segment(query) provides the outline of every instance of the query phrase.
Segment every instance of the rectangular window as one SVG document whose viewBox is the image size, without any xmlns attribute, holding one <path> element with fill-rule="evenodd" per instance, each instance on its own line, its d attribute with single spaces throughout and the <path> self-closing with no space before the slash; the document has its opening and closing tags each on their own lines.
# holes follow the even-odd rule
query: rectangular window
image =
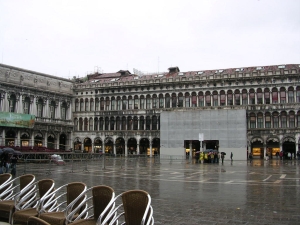
<svg viewBox="0 0 300 225">
<path fill-rule="evenodd" d="M 258 117 L 257 120 L 257 124 L 258 128 L 263 128 L 263 118 L 262 117 Z"/>
<path fill-rule="evenodd" d="M 226 95 L 221 95 L 220 98 L 220 105 L 223 106 L 224 106 L 226 101 L 225 96 Z"/>
<path fill-rule="evenodd" d="M 89 109 L 89 102 L 87 100 L 85 103 L 85 111 L 88 111 Z"/>
<path fill-rule="evenodd" d="M 67 108 L 63 107 L 61 109 L 61 118 L 62 120 L 66 120 L 66 109 Z"/>
<path fill-rule="evenodd" d="M 248 103 L 247 97 L 247 93 L 242 93 L 242 103 L 243 105 L 247 105 Z"/>
<path fill-rule="evenodd" d="M 98 111 L 99 109 L 99 103 L 98 99 L 95 103 L 95 111 Z"/>
<path fill-rule="evenodd" d="M 117 100 L 117 110 L 121 110 L 121 100 Z"/>
<path fill-rule="evenodd" d="M 297 90 L 296 95 L 296 102 L 299 103 L 300 101 L 300 90 Z"/>
<path fill-rule="evenodd" d="M 50 118 L 53 119 L 55 118 L 55 110 L 54 106 L 51 105 L 50 108 Z"/>
<path fill-rule="evenodd" d="M 211 97 L 212 96 L 208 95 L 205 97 L 206 101 L 206 106 L 211 106 Z"/>
<path fill-rule="evenodd" d="M 290 128 L 294 128 L 295 126 L 295 119 L 294 115 L 290 115 L 289 118 L 289 126 Z"/>
<path fill-rule="evenodd" d="M 176 108 L 177 101 L 176 96 L 172 96 L 172 108 Z"/>
<path fill-rule="evenodd" d="M 255 93 L 250 93 L 249 96 L 250 104 L 255 104 Z"/>
<path fill-rule="evenodd" d="M 100 110 L 104 110 L 104 100 L 101 100 L 100 103 Z"/>
<path fill-rule="evenodd" d="M 232 94 L 228 94 L 227 99 L 227 104 L 229 105 L 233 105 L 233 95 Z"/>
<path fill-rule="evenodd" d="M 152 107 L 153 109 L 157 108 L 157 98 L 153 98 L 152 101 Z"/>
<path fill-rule="evenodd" d="M 282 128 L 286 128 L 287 126 L 287 120 L 286 116 L 283 116 L 281 119 L 281 126 Z"/>
<path fill-rule="evenodd" d="M 273 118 L 273 128 L 278 128 L 279 126 L 279 120 L 277 116 L 276 116 L 274 117 Z"/>
<path fill-rule="evenodd" d="M 250 128 L 256 128 L 256 117 L 255 116 L 251 116 L 250 119 Z"/>
<path fill-rule="evenodd" d="M 178 100 L 178 107 L 183 107 L 183 96 L 180 96 Z"/>
<path fill-rule="evenodd" d="M 29 114 L 29 102 L 24 102 L 23 109 L 23 113 L 25 114 Z"/>
</svg>

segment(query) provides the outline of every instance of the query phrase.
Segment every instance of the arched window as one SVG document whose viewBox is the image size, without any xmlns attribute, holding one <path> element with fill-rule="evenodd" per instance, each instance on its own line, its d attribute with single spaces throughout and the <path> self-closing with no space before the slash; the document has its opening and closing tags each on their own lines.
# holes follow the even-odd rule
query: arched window
<svg viewBox="0 0 300 225">
<path fill-rule="evenodd" d="M 262 113 L 258 113 L 257 118 L 257 128 L 264 128 L 263 123 L 264 125 L 263 120 L 263 114 Z"/>
<path fill-rule="evenodd" d="M 143 95 L 141 96 L 140 97 L 140 109 L 145 109 L 145 100 Z"/>
<path fill-rule="evenodd" d="M 265 128 L 271 128 L 271 115 L 268 111 L 265 115 Z"/>
<path fill-rule="evenodd" d="M 79 99 L 76 99 L 75 102 L 75 111 L 78 112 L 79 110 Z"/>
<path fill-rule="evenodd" d="M 122 102 L 121 97 L 118 96 L 117 99 L 117 110 L 121 110 L 121 108 Z"/>
<path fill-rule="evenodd" d="M 205 106 L 211 106 L 211 96 L 209 91 L 208 90 L 205 94 Z"/>
<path fill-rule="evenodd" d="M 263 89 L 259 88 L 257 90 L 257 104 L 263 104 L 263 95 L 262 90 Z"/>
<path fill-rule="evenodd" d="M 266 104 L 270 104 L 270 92 L 269 88 L 265 88 L 264 91 L 264 103 Z"/>
<path fill-rule="evenodd" d="M 84 121 L 84 131 L 88 131 L 88 118 L 85 118 Z"/>
<path fill-rule="evenodd" d="M 109 117 L 105 117 L 105 130 L 109 130 Z"/>
<path fill-rule="evenodd" d="M 155 93 L 152 97 L 152 107 L 153 109 L 158 108 L 158 99 L 156 94 Z"/>
<path fill-rule="evenodd" d="M 281 87 L 280 90 L 280 103 L 286 103 L 286 92 L 285 88 Z"/>
<path fill-rule="evenodd" d="M 133 101 L 132 96 L 129 96 L 128 99 L 128 109 L 133 109 Z"/>
<path fill-rule="evenodd" d="M 157 116 L 152 116 L 152 130 L 157 130 Z"/>
<path fill-rule="evenodd" d="M 249 104 L 255 104 L 255 93 L 254 89 L 250 89 L 249 94 Z"/>
<path fill-rule="evenodd" d="M 78 119 L 76 117 L 74 120 L 74 130 L 77 131 L 78 131 Z"/>
<path fill-rule="evenodd" d="M 183 107 L 183 95 L 184 94 L 180 93 L 178 95 L 178 107 Z"/>
<path fill-rule="evenodd" d="M 191 99 L 192 103 L 192 107 L 197 107 L 197 98 L 196 94 L 197 96 L 196 92 L 192 92 L 192 101 Z"/>
<path fill-rule="evenodd" d="M 227 95 L 227 105 L 233 105 L 233 94 L 232 90 L 228 90 Z"/>
<path fill-rule="evenodd" d="M 278 112 L 274 112 L 272 115 L 273 119 L 273 128 L 278 128 L 279 126 L 279 116 Z"/>
<path fill-rule="evenodd" d="M 80 111 L 84 111 L 84 103 L 83 99 L 80 99 Z"/>
<path fill-rule="evenodd" d="M 90 100 L 90 111 L 94 111 L 94 99 L 92 97 Z"/>
<path fill-rule="evenodd" d="M 43 117 L 43 100 L 41 99 L 39 99 L 37 105 L 37 117 Z"/>
<path fill-rule="evenodd" d="M 273 88 L 272 91 L 272 101 L 273 105 L 274 103 L 278 103 L 278 93 L 277 88 Z"/>
<path fill-rule="evenodd" d="M 89 131 L 93 131 L 93 118 L 90 118 L 89 121 Z"/>
<path fill-rule="evenodd" d="M 114 117 L 111 117 L 110 120 L 110 130 L 114 130 L 115 122 L 115 121 Z"/>
<path fill-rule="evenodd" d="M 100 117 L 99 124 L 99 130 L 102 131 L 103 129 L 104 121 L 103 117 Z"/>
<path fill-rule="evenodd" d="M 247 91 L 248 90 L 244 89 L 242 91 L 242 105 L 247 105 L 248 103 L 248 96 Z"/>
<path fill-rule="evenodd" d="M 281 128 L 287 128 L 287 113 L 285 112 L 281 112 L 281 116 L 280 114 L 281 118 Z"/>
<path fill-rule="evenodd" d="M 295 126 L 295 113 L 296 112 L 293 111 L 289 112 L 289 126 L 290 128 L 294 128 Z"/>
<path fill-rule="evenodd" d="M 150 116 L 147 116 L 146 119 L 146 130 L 150 130 L 151 126 L 151 121 Z"/>
<path fill-rule="evenodd" d="M 290 103 L 294 103 L 294 88 L 293 87 L 289 87 L 288 90 L 288 102 Z"/>
<path fill-rule="evenodd" d="M 223 89 L 220 93 L 220 104 L 221 106 L 225 106 L 226 104 L 226 99 L 225 92 Z"/>
<path fill-rule="evenodd" d="M 190 107 L 190 97 L 189 93 L 185 93 L 185 106 L 186 108 Z"/>
<path fill-rule="evenodd" d="M 124 115 L 122 118 L 122 125 L 121 130 L 126 130 L 126 118 Z"/>
<path fill-rule="evenodd" d="M 115 97 L 112 97 L 111 100 L 111 110 L 116 110 L 116 102 Z"/>
<path fill-rule="evenodd" d="M 85 100 L 85 111 L 89 111 L 90 107 L 89 109 L 89 100 L 87 97 Z"/>
<path fill-rule="evenodd" d="M 256 128 L 256 115 L 253 113 L 251 113 L 250 116 L 250 128 Z"/>
<path fill-rule="evenodd" d="M 63 102 L 61 106 L 61 118 L 62 120 L 66 120 L 67 118 L 67 103 L 65 102 Z"/>
<path fill-rule="evenodd" d="M 100 110 L 104 110 L 104 102 L 105 104 L 104 99 L 102 96 L 100 99 Z"/>
<path fill-rule="evenodd" d="M 29 97 L 25 97 L 23 104 L 23 113 L 26 114 L 30 114 L 30 98 Z"/>
<path fill-rule="evenodd" d="M 163 108 L 164 106 L 164 99 L 163 94 L 159 94 L 159 108 Z"/>
<path fill-rule="evenodd" d="M 94 131 L 98 131 L 98 119 L 97 116 L 94 120 Z"/>
<path fill-rule="evenodd" d="M 235 90 L 234 95 L 235 101 L 235 105 L 240 105 L 240 91 L 239 90 Z"/>
<path fill-rule="evenodd" d="M 151 97 L 152 96 L 148 95 L 146 97 L 146 109 L 150 109 L 151 107 Z"/>
<path fill-rule="evenodd" d="M 13 95 L 10 95 L 9 102 L 9 112 L 15 112 L 16 108 L 16 98 L 15 94 L 11 94 Z"/>
<path fill-rule="evenodd" d="M 144 126 L 145 122 L 144 120 L 144 116 L 141 116 L 140 119 L 140 128 L 139 126 L 140 130 L 144 130 Z"/>
<path fill-rule="evenodd" d="M 99 98 L 96 98 L 95 101 L 95 111 L 99 111 L 99 106 L 100 106 L 99 102 Z"/>
<path fill-rule="evenodd" d="M 55 108 L 56 106 L 55 101 L 51 101 L 49 107 L 50 111 L 49 109 L 50 113 L 50 118 L 53 119 L 55 118 Z"/>
<path fill-rule="evenodd" d="M 134 109 L 139 109 L 139 99 L 137 95 L 135 95 L 134 98 Z"/>
<path fill-rule="evenodd" d="M 213 106 L 218 106 L 218 92 L 217 91 L 213 91 Z"/>
<path fill-rule="evenodd" d="M 120 130 L 121 124 L 121 122 L 120 117 L 117 117 L 116 120 L 116 130 Z"/>
<path fill-rule="evenodd" d="M 127 108 L 128 100 L 127 102 L 126 96 L 123 96 L 122 99 L 122 110 L 126 110 Z"/>
<path fill-rule="evenodd" d="M 133 121 L 131 116 L 128 116 L 127 119 L 127 130 L 132 130 L 132 127 Z"/>
<path fill-rule="evenodd" d="M 167 94 L 165 96 L 165 108 L 170 108 L 170 96 L 171 95 Z"/>
<path fill-rule="evenodd" d="M 172 108 L 176 108 L 177 106 L 177 98 L 175 93 L 173 93 L 172 96 Z"/>
<path fill-rule="evenodd" d="M 138 130 L 138 120 L 136 116 L 133 118 L 133 130 Z"/>
<path fill-rule="evenodd" d="M 296 102 L 299 103 L 300 103 L 300 87 L 298 86 L 297 85 L 296 92 Z"/>
<path fill-rule="evenodd" d="M 110 110 L 110 101 L 109 97 L 106 97 L 105 109 L 106 111 Z"/>
<path fill-rule="evenodd" d="M 198 97 L 198 106 L 202 107 L 203 105 L 204 107 L 204 96 L 203 92 L 199 92 Z"/>
<path fill-rule="evenodd" d="M 81 118 L 79 118 L 79 131 L 82 131 L 83 129 L 83 119 Z"/>
</svg>

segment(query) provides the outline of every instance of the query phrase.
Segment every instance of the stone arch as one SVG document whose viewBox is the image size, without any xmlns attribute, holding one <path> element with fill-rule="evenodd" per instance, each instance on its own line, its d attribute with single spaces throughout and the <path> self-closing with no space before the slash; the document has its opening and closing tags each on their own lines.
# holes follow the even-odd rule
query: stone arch
<svg viewBox="0 0 300 225">
<path fill-rule="evenodd" d="M 100 137 L 96 137 L 94 140 L 94 153 L 103 153 L 102 146 L 103 142 L 101 138 Z"/>
</svg>

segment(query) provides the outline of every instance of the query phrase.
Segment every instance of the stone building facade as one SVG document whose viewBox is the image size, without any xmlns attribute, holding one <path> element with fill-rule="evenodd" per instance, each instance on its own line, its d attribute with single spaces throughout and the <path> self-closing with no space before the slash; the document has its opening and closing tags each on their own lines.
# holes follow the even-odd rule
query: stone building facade
<svg viewBox="0 0 300 225">
<path fill-rule="evenodd" d="M 36 72 L 1 64 L 0 65 L 0 114 L 14 116 L 24 114 L 34 115 L 35 119 L 35 123 L 33 128 L 7 125 L 8 126 L 0 126 L 0 146 L 13 146 L 23 151 L 32 150 L 41 151 L 47 149 L 56 149 L 67 150 L 72 148 L 73 121 L 72 114 L 73 82 L 70 80 Z"/>
<path fill-rule="evenodd" d="M 299 149 L 300 129 L 300 68 L 298 64 L 279 65 L 182 72 L 178 67 L 170 67 L 167 72 L 156 73 L 149 75 L 140 75 L 132 74 L 126 70 L 121 70 L 115 73 L 94 73 L 82 78 L 69 80 L 5 65 L 0 65 L 0 73 L 1 111 L 32 114 L 36 116 L 34 129 L 23 128 L 1 127 L 2 145 L 8 145 L 7 139 L 15 139 L 10 143 L 16 146 L 22 146 L 23 140 L 28 140 L 28 146 L 39 146 L 66 150 L 70 148 L 79 152 L 97 152 L 127 155 L 133 154 L 166 155 L 178 154 L 177 150 L 166 149 L 160 141 L 165 139 L 160 131 L 161 116 L 170 113 L 194 111 L 199 114 L 212 111 L 230 111 L 229 115 L 234 115 L 235 110 L 239 112 L 244 111 L 244 118 L 239 117 L 239 121 L 245 121 L 244 127 L 246 134 L 245 144 L 242 148 L 243 153 L 238 158 L 243 159 L 247 158 L 247 152 L 252 152 L 254 157 L 261 158 L 267 153 L 272 157 L 279 151 L 296 153 Z M 221 138 L 215 138 L 204 134 L 204 139 L 201 143 L 194 137 L 184 137 L 175 148 L 182 149 L 182 154 L 188 152 L 193 153 L 201 149 L 215 149 L 222 150 Z M 15 101 L 15 108 L 11 108 L 11 103 Z M 230 141 L 235 141 L 233 136 Z"/>
</svg>

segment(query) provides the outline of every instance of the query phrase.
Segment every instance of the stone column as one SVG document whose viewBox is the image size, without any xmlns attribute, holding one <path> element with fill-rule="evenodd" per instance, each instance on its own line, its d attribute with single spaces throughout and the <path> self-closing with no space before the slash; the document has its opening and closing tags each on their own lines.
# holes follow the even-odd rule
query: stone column
<svg viewBox="0 0 300 225">
<path fill-rule="evenodd" d="M 22 97 L 19 93 L 19 95 L 17 95 L 16 100 L 16 112 L 19 113 L 23 113 L 23 104 Z"/>
<path fill-rule="evenodd" d="M 137 155 L 141 154 L 140 153 L 140 150 L 138 140 L 137 142 Z"/>
<path fill-rule="evenodd" d="M 45 132 L 44 141 L 44 145 L 47 149 L 48 147 L 48 141 L 47 143 L 48 137 L 48 132 Z"/>
<path fill-rule="evenodd" d="M 30 113 L 37 116 L 37 104 L 36 99 L 37 101 L 36 96 L 31 96 L 30 101 Z"/>
<path fill-rule="evenodd" d="M 150 147 L 149 145 L 150 149 L 150 158 L 152 158 L 153 157 L 152 152 L 152 141 L 150 141 L 149 143 Z M 151 138 L 150 137 L 150 139 L 151 139 Z"/>
<path fill-rule="evenodd" d="M 124 145 L 125 149 L 125 156 L 128 156 L 128 149 L 127 144 L 127 140 L 125 140 L 125 147 Z"/>
<path fill-rule="evenodd" d="M 190 152 L 189 157 L 192 161 L 192 141 L 189 142 L 189 146 Z"/>
<path fill-rule="evenodd" d="M 113 153 L 115 157 L 116 155 L 116 145 L 117 144 L 113 143 Z"/>
</svg>

